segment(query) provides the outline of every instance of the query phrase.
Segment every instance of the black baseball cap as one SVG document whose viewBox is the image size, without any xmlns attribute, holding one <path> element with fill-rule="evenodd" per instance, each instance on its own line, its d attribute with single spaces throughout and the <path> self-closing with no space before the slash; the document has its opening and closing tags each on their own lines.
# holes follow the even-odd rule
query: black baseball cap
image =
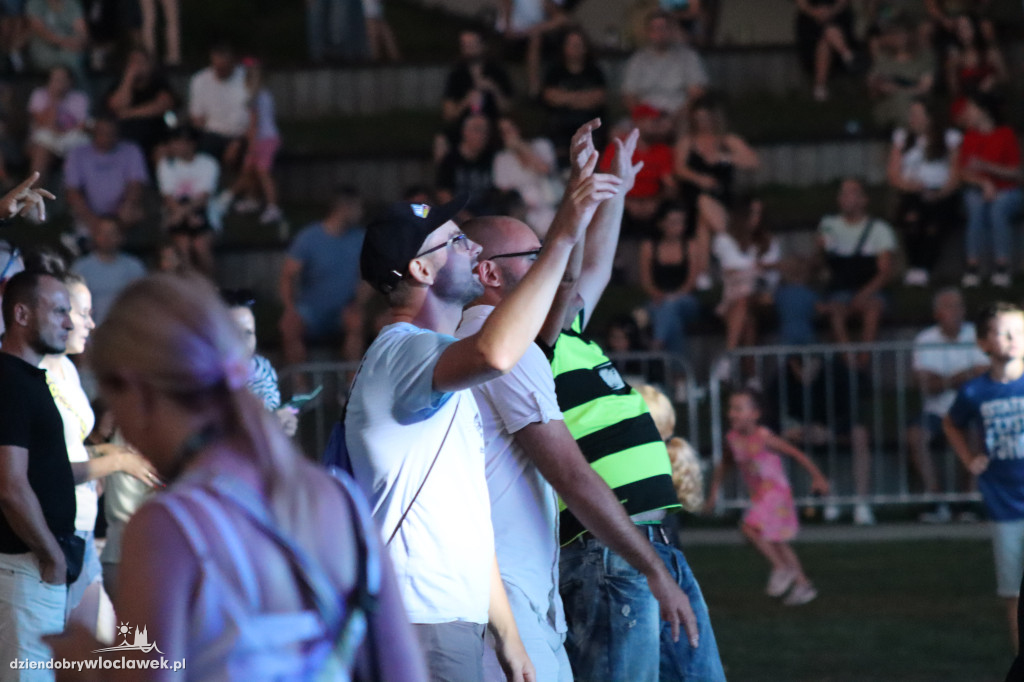
<svg viewBox="0 0 1024 682">
<path fill-rule="evenodd" d="M 420 251 L 424 241 L 429 234 L 456 216 L 468 203 L 468 196 L 460 195 L 448 203 L 435 207 L 424 204 L 414 204 L 402 202 L 392 203 L 368 224 L 360 256 L 361 277 L 377 290 L 385 294 L 391 291 L 405 275 L 409 263 Z"/>
</svg>

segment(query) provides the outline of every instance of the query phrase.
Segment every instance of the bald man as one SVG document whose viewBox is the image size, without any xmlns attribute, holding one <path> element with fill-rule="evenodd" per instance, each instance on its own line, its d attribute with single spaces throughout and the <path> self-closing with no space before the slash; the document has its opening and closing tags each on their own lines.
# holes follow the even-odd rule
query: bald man
<svg viewBox="0 0 1024 682">
<path fill-rule="evenodd" d="M 558 536 L 559 496 L 588 530 L 614 550 L 645 577 L 676 637 L 681 623 L 694 647 L 696 643 L 697 624 L 689 600 L 670 575 L 646 536 L 639 531 L 609 487 L 589 465 L 563 421 L 549 361 L 540 347 L 533 343 L 507 375 L 473 387 L 484 430 L 486 475 L 498 564 L 519 633 L 540 680 L 572 681 L 573 675 L 564 645 L 567 628 L 558 586 L 559 540 Z M 465 311 L 456 338 L 471 337 L 481 329 L 493 310 L 514 293 L 532 268 L 541 250 L 540 240 L 525 223 L 508 217 L 487 217 L 470 220 L 462 226 L 469 238 L 481 246 L 476 273 L 485 290 Z M 624 144 L 618 140 L 615 174 L 623 180 L 618 196 L 603 203 L 588 229 L 588 236 L 600 235 L 621 220 L 623 200 L 636 175 L 631 160 L 637 137 L 634 133 Z M 488 656 L 487 679 L 503 679 L 493 657 Z"/>
</svg>

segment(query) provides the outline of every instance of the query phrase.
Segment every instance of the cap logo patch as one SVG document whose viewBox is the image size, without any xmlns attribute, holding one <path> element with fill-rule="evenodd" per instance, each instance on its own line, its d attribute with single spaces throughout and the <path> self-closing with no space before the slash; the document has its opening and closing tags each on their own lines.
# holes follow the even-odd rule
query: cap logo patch
<svg viewBox="0 0 1024 682">
<path fill-rule="evenodd" d="M 425 204 L 410 204 L 411 208 L 414 214 L 420 218 L 425 219 L 428 215 L 430 210 L 430 206 Z"/>
</svg>

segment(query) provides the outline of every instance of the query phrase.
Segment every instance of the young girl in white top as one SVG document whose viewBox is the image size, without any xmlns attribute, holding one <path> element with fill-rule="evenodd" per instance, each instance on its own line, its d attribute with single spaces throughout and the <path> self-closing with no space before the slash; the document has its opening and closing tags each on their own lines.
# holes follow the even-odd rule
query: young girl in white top
<svg viewBox="0 0 1024 682">
<path fill-rule="evenodd" d="M 742 345 L 753 345 L 756 340 L 756 325 L 752 310 L 755 294 L 773 291 L 778 279 L 777 267 L 781 256 L 778 243 L 763 226 L 763 207 L 760 200 L 754 199 L 750 201 L 747 219 L 733 221 L 730 230 L 716 235 L 713 242 L 712 251 L 720 266 L 723 283 L 723 298 L 716 310 L 717 314 L 724 318 L 726 326 L 726 352 L 730 351 Z M 722 379 L 728 376 L 729 366 L 727 358 L 721 358 L 713 370 Z"/>
<path fill-rule="evenodd" d="M 937 263 L 944 237 L 955 225 L 958 219 L 957 176 L 952 172 L 952 163 L 963 136 L 959 131 L 944 126 L 922 100 L 916 98 L 909 107 L 907 128 L 897 128 L 893 133 L 887 171 L 888 183 L 900 193 L 895 223 L 904 235 L 908 267 L 904 284 L 918 286 L 928 286 L 929 274 Z"/>
</svg>

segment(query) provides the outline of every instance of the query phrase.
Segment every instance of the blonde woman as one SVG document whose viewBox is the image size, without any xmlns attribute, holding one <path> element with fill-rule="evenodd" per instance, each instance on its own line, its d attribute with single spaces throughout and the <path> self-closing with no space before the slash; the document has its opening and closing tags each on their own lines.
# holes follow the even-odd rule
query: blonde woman
<svg viewBox="0 0 1024 682">
<path fill-rule="evenodd" d="M 266 680 L 333 679 L 423 680 L 423 666 L 392 578 L 388 559 L 374 530 L 364 501 L 349 483 L 329 476 L 294 450 L 277 421 L 246 388 L 248 355 L 236 326 L 212 286 L 196 277 L 159 274 L 133 283 L 124 291 L 94 336 L 91 360 L 103 393 L 126 439 L 147 455 L 170 486 L 140 507 L 125 529 L 116 607 L 119 621 L 147 628 L 149 642 L 156 643 L 167 660 L 187 660 L 186 678 Z M 99 646 L 80 629 L 52 641 L 56 655 L 72 661 L 92 657 Z M 103 671 L 103 680 L 160 680 L 172 677 L 172 671 Z"/>
</svg>

